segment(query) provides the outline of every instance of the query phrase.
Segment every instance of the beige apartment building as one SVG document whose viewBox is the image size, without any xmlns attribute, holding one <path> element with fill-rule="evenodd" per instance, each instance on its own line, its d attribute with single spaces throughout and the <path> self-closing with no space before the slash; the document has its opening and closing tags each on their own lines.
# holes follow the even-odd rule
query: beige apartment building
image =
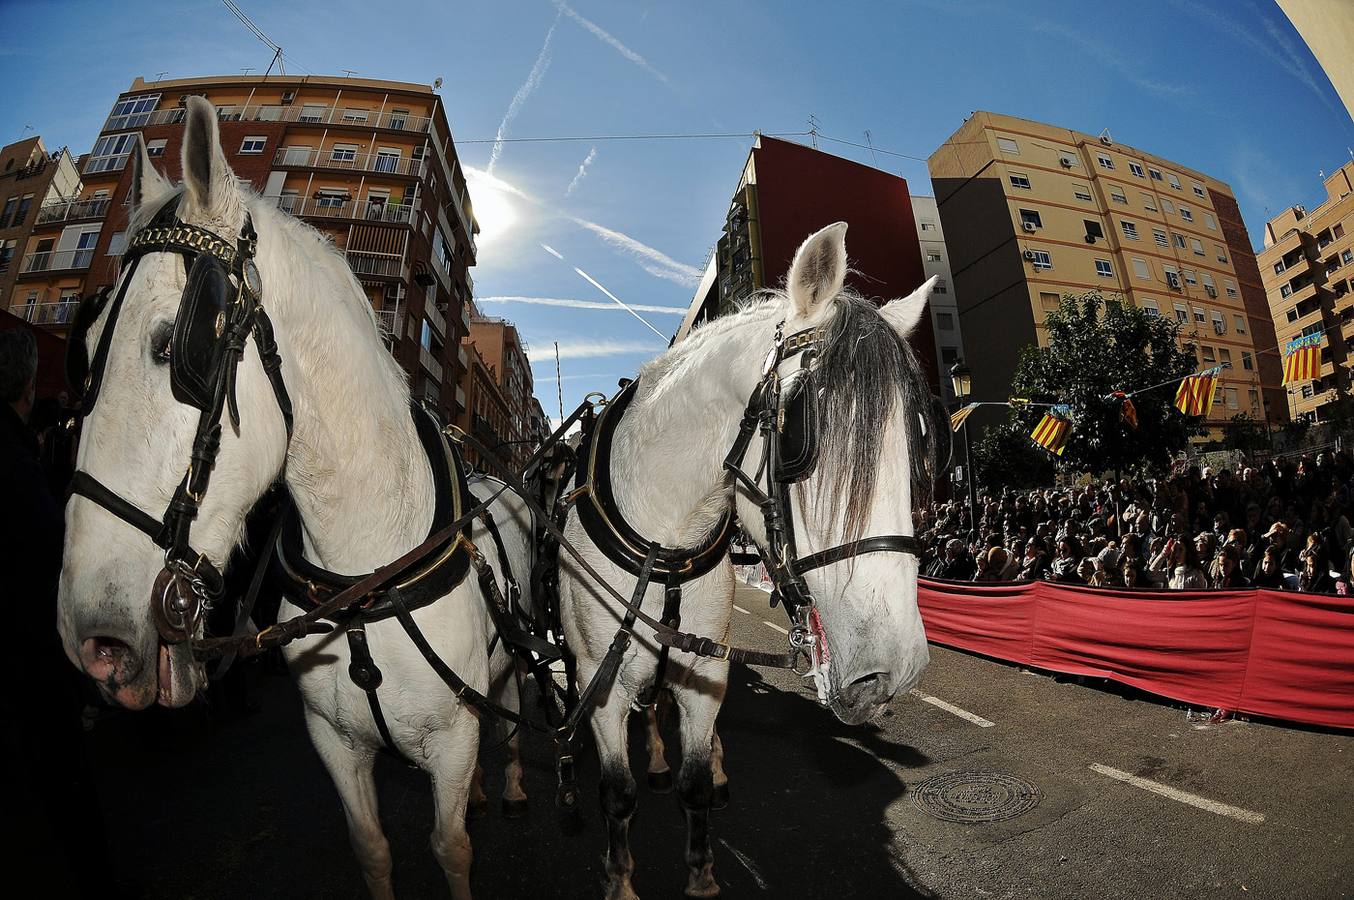
<svg viewBox="0 0 1354 900">
<path fill-rule="evenodd" d="M 1224 182 L 1113 139 L 1107 131 L 1097 136 L 995 113 L 975 112 L 928 160 L 943 228 L 968 363 L 973 372 L 973 395 L 980 400 L 1005 399 L 1022 347 L 1047 341 L 1043 320 L 1064 294 L 1096 290 L 1121 297 L 1154 315 L 1172 316 L 1182 324 L 1182 339 L 1195 343 L 1199 368 L 1225 364 L 1209 425 L 1209 438 L 1218 438 L 1225 421 L 1240 413 L 1271 421 L 1287 419 L 1276 355 L 1255 353 L 1276 343 L 1260 275 L 1234 195 Z"/>
<path fill-rule="evenodd" d="M 1349 162 L 1324 180 L 1328 199 L 1310 212 L 1300 205 L 1289 208 L 1265 224 L 1264 249 L 1258 259 L 1280 348 L 1293 338 L 1322 333 L 1320 378 L 1286 386 L 1290 414 L 1313 415 L 1318 422 L 1328 418 L 1331 404 L 1351 388 L 1350 344 L 1354 339 L 1354 162 Z"/>
<path fill-rule="evenodd" d="M 956 400 L 949 372 L 951 367 L 964 358 L 963 340 L 959 325 L 959 312 L 953 289 L 953 279 L 942 226 L 935 197 L 912 195 L 911 201 L 919 245 L 922 251 L 924 278 L 938 278 L 929 300 L 930 314 L 937 355 L 940 397 L 947 405 Z"/>
<path fill-rule="evenodd" d="M 27 284 L 17 289 L 30 236 L 54 205 L 63 207 L 79 195 L 81 182 L 76 164 L 65 147 L 49 153 L 40 137 L 36 135 L 0 148 L 0 307 L 36 324 L 51 324 L 64 285 L 40 288 Z M 67 299 L 73 300 L 79 295 L 72 292 Z"/>
<path fill-rule="evenodd" d="M 325 233 L 346 259 L 388 333 L 390 350 L 408 374 L 414 395 L 427 400 L 451 423 L 466 415 L 469 357 L 461 342 L 470 329 L 477 228 L 467 186 L 440 97 L 431 86 L 363 78 L 268 75 L 187 78 L 149 82 L 139 77 L 117 97 L 91 152 L 79 160 L 81 185 L 75 194 L 44 204 L 15 259 L 21 261 L 9 302 L 10 311 L 61 333 L 78 299 L 114 281 L 124 241 L 132 153 L 139 135 L 158 169 L 177 181 L 187 97 L 203 95 L 218 108 L 222 143 L 232 169 L 260 195 Z"/>
</svg>

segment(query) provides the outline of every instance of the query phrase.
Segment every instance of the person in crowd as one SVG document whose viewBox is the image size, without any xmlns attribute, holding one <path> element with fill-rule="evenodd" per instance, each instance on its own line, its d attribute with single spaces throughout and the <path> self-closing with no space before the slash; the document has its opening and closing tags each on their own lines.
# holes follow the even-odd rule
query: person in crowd
<svg viewBox="0 0 1354 900">
<path fill-rule="evenodd" d="M 1289 586 L 1286 577 L 1280 567 L 1281 553 L 1272 545 L 1264 550 L 1255 576 L 1252 580 L 1253 587 L 1275 590 L 1287 590 Z"/>
<path fill-rule="evenodd" d="M 1302 552 L 1301 557 L 1302 566 L 1298 575 L 1298 591 L 1310 593 L 1335 593 L 1335 582 L 1331 575 L 1323 547 L 1318 543 Z"/>
<path fill-rule="evenodd" d="M 1252 586 L 1250 580 L 1243 574 L 1240 564 L 1240 553 L 1235 544 L 1228 543 L 1219 551 L 1214 572 L 1211 579 L 1211 587 L 1219 589 L 1238 589 Z"/>
<path fill-rule="evenodd" d="M 1169 554 L 1167 587 L 1172 590 L 1193 590 L 1204 589 L 1209 586 L 1207 576 L 1201 567 L 1195 546 L 1182 536 L 1169 543 Z"/>
<path fill-rule="evenodd" d="M 984 557 L 984 566 L 982 571 L 975 576 L 974 581 L 994 582 L 1006 580 L 1004 576 L 1009 563 L 1009 553 L 1003 547 L 997 546 L 989 549 Z"/>
<path fill-rule="evenodd" d="M 1077 581 L 1077 569 L 1082 557 L 1080 542 L 1073 536 L 1065 534 L 1056 541 L 1057 553 L 1051 565 L 1051 579 L 1061 582 Z"/>
<path fill-rule="evenodd" d="M 975 567 L 973 561 L 965 552 L 966 548 L 964 542 L 957 538 L 953 538 L 945 543 L 944 556 L 934 561 L 927 569 L 927 576 L 941 579 L 967 581 L 974 575 Z"/>
<path fill-rule="evenodd" d="M 1126 588 L 1140 588 L 1150 586 L 1144 583 L 1144 579 L 1142 567 L 1142 558 L 1134 556 L 1124 556 L 1121 562 L 1120 569 L 1122 586 Z"/>
<path fill-rule="evenodd" d="M 1044 542 L 1042 538 L 1035 536 L 1026 541 L 1024 547 L 1024 554 L 1020 561 L 1016 579 L 1021 581 L 1036 580 L 1043 577 L 1050 570 L 1050 563 Z"/>
<path fill-rule="evenodd" d="M 1263 536 L 1270 546 L 1275 548 L 1280 568 L 1285 571 L 1293 571 L 1297 569 L 1297 561 L 1296 554 L 1290 550 L 1288 545 L 1289 531 L 1289 526 L 1281 521 L 1275 521 L 1268 529 Z"/>
</svg>

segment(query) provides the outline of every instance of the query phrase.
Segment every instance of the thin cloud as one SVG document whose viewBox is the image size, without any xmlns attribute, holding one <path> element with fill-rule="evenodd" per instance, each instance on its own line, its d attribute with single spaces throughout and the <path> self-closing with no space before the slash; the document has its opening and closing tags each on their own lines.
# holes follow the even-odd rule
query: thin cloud
<svg viewBox="0 0 1354 900">
<path fill-rule="evenodd" d="M 571 195 L 587 174 L 588 169 L 596 157 L 597 149 L 594 145 L 580 165 L 577 173 L 569 184 L 566 190 L 566 195 Z"/>
<path fill-rule="evenodd" d="M 699 283 L 702 272 L 695 267 L 677 261 L 658 250 L 626 234 L 578 217 L 568 216 L 574 223 L 594 233 L 613 246 L 639 259 L 645 270 L 658 277 L 692 288 Z"/>
<path fill-rule="evenodd" d="M 622 307 L 610 303 L 577 299 L 504 295 L 505 296 L 476 297 L 476 303 L 517 303 L 578 309 L 613 311 L 623 311 Z M 684 315 L 687 311 L 684 307 L 653 305 L 638 305 L 630 304 L 628 308 L 636 311 L 670 315 Z"/>
<path fill-rule="evenodd" d="M 657 353 L 666 348 L 651 341 L 627 341 L 582 339 L 576 340 L 565 339 L 558 342 L 558 352 L 560 360 Z M 532 363 L 551 361 L 555 358 L 555 343 L 535 341 L 531 345 L 527 355 Z"/>
<path fill-rule="evenodd" d="M 536 384 L 553 384 L 559 381 L 590 380 L 614 377 L 607 373 L 568 375 L 557 379 L 554 375 L 546 376 L 536 376 L 533 372 L 533 382 Z M 553 359 L 553 346 L 550 353 Z"/>
<path fill-rule="evenodd" d="M 517 116 L 525 102 L 538 87 L 552 60 L 551 47 L 553 36 L 562 14 L 561 9 L 549 29 L 541 49 L 527 78 L 516 92 L 499 126 L 486 171 L 491 174 L 502 152 L 504 139 L 512 122 Z"/>
<path fill-rule="evenodd" d="M 1048 21 L 1036 21 L 1031 26 L 1034 31 L 1049 34 L 1076 45 L 1085 52 L 1116 71 L 1127 80 L 1144 90 L 1168 97 L 1179 97 L 1193 96 L 1196 92 L 1187 86 L 1146 79 L 1140 75 L 1140 68 L 1108 48 L 1103 41 L 1093 39 L 1066 27 L 1060 23 Z"/>
<path fill-rule="evenodd" d="M 650 74 L 665 85 L 672 86 L 667 76 L 652 66 L 643 56 L 631 49 L 604 29 L 584 17 L 562 0 L 555 0 L 555 5 L 560 13 L 567 15 L 599 39 L 616 50 L 626 59 Z"/>
</svg>

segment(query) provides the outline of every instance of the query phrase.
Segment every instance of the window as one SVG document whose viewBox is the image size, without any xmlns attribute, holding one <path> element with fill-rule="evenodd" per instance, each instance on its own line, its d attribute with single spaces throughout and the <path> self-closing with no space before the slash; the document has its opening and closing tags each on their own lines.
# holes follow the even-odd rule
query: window
<svg viewBox="0 0 1354 900">
<path fill-rule="evenodd" d="M 1060 304 L 1060 300 L 1059 295 L 1055 292 L 1041 292 L 1039 294 L 1041 306 L 1045 312 L 1056 310 Z"/>
<path fill-rule="evenodd" d="M 347 192 L 342 190 L 326 189 L 322 189 L 316 193 L 316 207 L 323 209 L 337 209 L 343 207 L 348 198 Z"/>
<path fill-rule="evenodd" d="M 1336 223 L 1332 229 L 1333 236 L 1337 239 L 1343 237 L 1344 233 L 1343 225 L 1340 223 Z"/>
<path fill-rule="evenodd" d="M 1146 260 L 1139 258 L 1133 258 L 1132 262 L 1135 276 L 1140 279 L 1146 280 L 1150 280 L 1151 276 L 1150 267 Z"/>
<path fill-rule="evenodd" d="M 90 155 L 84 170 L 85 175 L 121 169 L 125 162 L 135 143 L 136 133 L 126 133 L 105 136 L 99 139 Z"/>
<path fill-rule="evenodd" d="M 1128 200 L 1126 195 L 1123 190 L 1117 187 L 1111 187 L 1110 191 L 1111 199 L 1115 202 L 1127 204 Z"/>
<path fill-rule="evenodd" d="M 1251 409 L 1253 413 L 1258 414 L 1260 409 L 1260 404 L 1258 391 L 1255 389 L 1248 389 L 1248 395 Z"/>
<path fill-rule="evenodd" d="M 923 232 L 933 231 L 937 230 L 937 224 L 931 220 L 922 219 L 920 222 L 920 230 Z"/>
<path fill-rule="evenodd" d="M 163 157 L 167 144 L 167 139 L 156 139 L 148 142 L 146 146 L 147 157 Z"/>
<path fill-rule="evenodd" d="M 1215 245 L 1215 251 L 1217 260 L 1222 263 L 1228 262 L 1228 258 L 1225 249 L 1220 245 Z"/>
<path fill-rule="evenodd" d="M 1189 315 L 1187 307 L 1182 304 L 1176 303 L 1174 306 L 1175 315 L 1178 322 L 1182 324 L 1187 324 L 1189 319 Z"/>
<path fill-rule="evenodd" d="M 1282 259 L 1280 259 L 1274 264 L 1273 268 L 1274 274 L 1281 274 L 1285 271 L 1286 267 Z"/>
<path fill-rule="evenodd" d="M 1100 221 L 1095 220 L 1083 220 L 1087 239 L 1102 239 L 1104 235 Z"/>
<path fill-rule="evenodd" d="M 1121 229 L 1126 239 L 1137 241 L 1139 237 L 1136 224 L 1125 220 L 1121 220 Z"/>
<path fill-rule="evenodd" d="M 121 256 L 126 247 L 126 235 L 125 231 L 119 231 L 112 234 L 106 253 L 109 256 Z"/>
<path fill-rule="evenodd" d="M 1144 192 L 1141 195 L 1143 201 L 1144 209 L 1151 212 L 1157 212 L 1158 208 L 1153 197 L 1149 194 Z"/>
<path fill-rule="evenodd" d="M 1292 295 L 1292 289 L 1291 285 L 1287 284 L 1282 284 L 1280 288 L 1281 297 L 1286 298 Z"/>
<path fill-rule="evenodd" d="M 356 108 L 345 108 L 343 112 L 342 121 L 349 123 L 366 123 L 368 116 L 368 110 Z"/>
<path fill-rule="evenodd" d="M 1099 166 L 1107 170 L 1113 170 L 1115 167 L 1111 158 L 1103 153 L 1098 153 L 1097 158 Z"/>
<path fill-rule="evenodd" d="M 1141 178 L 1146 178 L 1142 165 L 1136 162 L 1129 161 L 1128 167 L 1132 175 Z"/>
<path fill-rule="evenodd" d="M 1250 351 L 1242 351 L 1241 357 L 1242 363 L 1242 368 L 1247 371 L 1254 371 L 1254 362 L 1252 354 Z"/>
<path fill-rule="evenodd" d="M 1180 249 L 1186 249 L 1187 246 L 1185 237 L 1176 233 L 1172 233 L 1172 237 L 1176 247 Z"/>
<path fill-rule="evenodd" d="M 999 149 L 1004 153 L 1019 155 L 1019 148 L 1017 142 L 1009 138 L 998 137 L 997 142 Z"/>
<path fill-rule="evenodd" d="M 1086 201 L 1092 201 L 1092 196 L 1087 187 L 1082 185 L 1074 185 L 1074 195 L 1075 199 Z"/>
<path fill-rule="evenodd" d="M 1167 248 L 1169 245 L 1167 234 L 1164 230 L 1153 228 L 1153 234 L 1155 242 L 1159 247 Z"/>
<path fill-rule="evenodd" d="M 328 109 L 324 104 L 304 104 L 298 119 L 300 123 L 317 123 L 321 122 L 325 119 Z"/>
<path fill-rule="evenodd" d="M 1224 313 L 1213 309 L 1211 318 L 1215 333 L 1222 334 L 1226 332 Z"/>
<path fill-rule="evenodd" d="M 1198 197 L 1202 198 L 1206 197 L 1203 187 L 1197 183 L 1191 182 L 1193 192 Z"/>
<path fill-rule="evenodd" d="M 948 346 L 942 346 L 941 351 L 942 363 L 948 365 L 952 365 L 958 362 L 958 351 L 956 347 Z"/>
<path fill-rule="evenodd" d="M 404 129 L 406 125 L 411 110 L 405 109 L 393 109 L 390 115 L 388 127 L 392 129 Z"/>
<path fill-rule="evenodd" d="M 13 257 L 16 244 L 16 240 L 0 240 L 0 273 L 5 273 L 8 269 Z"/>
<path fill-rule="evenodd" d="M 1097 275 L 1100 277 L 1113 277 L 1114 275 L 1112 264 L 1109 260 L 1097 259 L 1094 262 Z"/>
<path fill-rule="evenodd" d="M 1234 298 L 1238 296 L 1238 291 L 1235 283 L 1229 280 L 1225 280 L 1225 289 L 1228 296 Z"/>
<path fill-rule="evenodd" d="M 942 330 L 954 330 L 954 317 L 952 313 L 937 313 L 937 325 Z"/>
<path fill-rule="evenodd" d="M 1202 358 L 1203 362 L 1212 365 L 1217 363 L 1214 347 L 1206 346 L 1202 346 Z"/>
<path fill-rule="evenodd" d="M 335 144 L 331 150 L 331 162 L 341 163 L 344 162 L 355 162 L 358 145 L 352 144 Z"/>
<path fill-rule="evenodd" d="M 1203 244 L 1197 239 L 1191 239 L 1191 248 L 1194 254 L 1201 257 L 1205 255 Z"/>
<path fill-rule="evenodd" d="M 926 255 L 926 260 L 929 262 L 942 262 L 942 255 L 938 252 L 932 251 L 928 251 Z"/>
<path fill-rule="evenodd" d="M 1042 227 L 1042 220 L 1039 212 L 1034 210 L 1020 209 L 1019 212 L 1022 225 L 1031 225 L 1037 228 Z"/>
<path fill-rule="evenodd" d="M 19 201 L 19 197 L 15 196 L 7 199 L 2 212 L 0 212 L 0 228 L 9 227 L 14 213 Z"/>
<path fill-rule="evenodd" d="M 1144 298 L 1141 302 L 1142 309 L 1150 316 L 1160 317 L 1160 309 L 1158 303 L 1155 299 L 1148 298 Z"/>
<path fill-rule="evenodd" d="M 1182 204 L 1179 208 L 1179 213 L 1182 219 L 1189 222 L 1193 222 L 1193 216 L 1192 211 L 1187 207 Z"/>
<path fill-rule="evenodd" d="M 1181 269 L 1181 273 L 1186 283 L 1192 286 L 1197 286 L 1198 283 L 1196 274 L 1193 270 Z"/>
<path fill-rule="evenodd" d="M 1234 387 L 1225 387 L 1226 406 L 1230 409 L 1238 409 L 1238 390 Z"/>
<path fill-rule="evenodd" d="M 1031 182 L 1026 174 L 1010 173 L 1009 179 L 1012 186 L 1019 189 L 1031 190 Z"/>
<path fill-rule="evenodd" d="M 1032 257 L 1031 261 L 1035 269 L 1052 269 L 1053 266 L 1049 252 L 1041 250 L 1031 250 Z"/>
<path fill-rule="evenodd" d="M 1161 205 L 1162 209 L 1165 213 L 1174 214 L 1175 212 L 1175 208 L 1173 202 L 1168 198 L 1161 198 Z"/>
<path fill-rule="evenodd" d="M 1348 264 L 1354 261 L 1354 250 L 1346 249 L 1341 253 L 1341 259 L 1344 264 Z"/>
<path fill-rule="evenodd" d="M 1231 351 L 1227 348 L 1219 348 L 1220 358 L 1220 362 L 1229 367 L 1232 365 Z"/>
<path fill-rule="evenodd" d="M 1167 179 L 1171 187 L 1178 189 L 1182 189 L 1182 185 L 1178 177 L 1173 174 L 1168 174 Z"/>
<path fill-rule="evenodd" d="M 1211 230 L 1217 230 L 1216 222 L 1212 214 L 1205 212 L 1203 215 L 1204 222 L 1207 228 Z"/>
<path fill-rule="evenodd" d="M 390 148 L 380 148 L 377 153 L 374 170 L 380 172 L 395 172 L 398 170 L 401 157 L 401 153 L 398 149 Z"/>
<path fill-rule="evenodd" d="M 947 294 L 948 292 L 946 281 L 943 279 L 937 279 L 933 289 L 933 292 L 937 294 Z"/>
<path fill-rule="evenodd" d="M 242 154 L 255 154 L 262 153 L 266 144 L 266 136 L 248 136 L 243 139 L 239 152 Z"/>
<path fill-rule="evenodd" d="M 1159 181 L 1163 180 L 1162 172 L 1158 169 L 1150 166 L 1148 168 L 1149 175 L 1151 179 Z"/>
</svg>

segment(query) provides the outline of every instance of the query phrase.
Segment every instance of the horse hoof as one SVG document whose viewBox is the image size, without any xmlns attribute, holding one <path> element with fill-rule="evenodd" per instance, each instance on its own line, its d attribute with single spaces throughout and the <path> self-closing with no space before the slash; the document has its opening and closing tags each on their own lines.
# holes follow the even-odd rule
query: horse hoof
<svg viewBox="0 0 1354 900">
<path fill-rule="evenodd" d="M 729 790 L 728 783 L 714 785 L 712 789 L 711 802 L 711 809 L 718 810 L 726 808 L 729 803 Z"/>
<path fill-rule="evenodd" d="M 649 789 L 654 793 L 663 794 L 671 792 L 673 788 L 673 779 L 671 770 L 659 772 L 647 772 L 647 781 Z"/>
<path fill-rule="evenodd" d="M 528 799 L 524 798 L 513 800 L 505 798 L 502 801 L 501 809 L 505 818 L 512 819 L 518 819 L 523 817 L 527 814 L 529 807 Z"/>
<path fill-rule="evenodd" d="M 714 877 L 711 865 L 707 865 L 698 871 L 691 871 L 689 877 L 685 892 L 685 897 L 704 898 L 716 897 L 720 895 L 721 889 Z"/>
<path fill-rule="evenodd" d="M 487 799 L 478 799 L 469 801 L 466 812 L 466 817 L 467 821 L 480 819 L 487 815 L 489 806 Z"/>
</svg>

